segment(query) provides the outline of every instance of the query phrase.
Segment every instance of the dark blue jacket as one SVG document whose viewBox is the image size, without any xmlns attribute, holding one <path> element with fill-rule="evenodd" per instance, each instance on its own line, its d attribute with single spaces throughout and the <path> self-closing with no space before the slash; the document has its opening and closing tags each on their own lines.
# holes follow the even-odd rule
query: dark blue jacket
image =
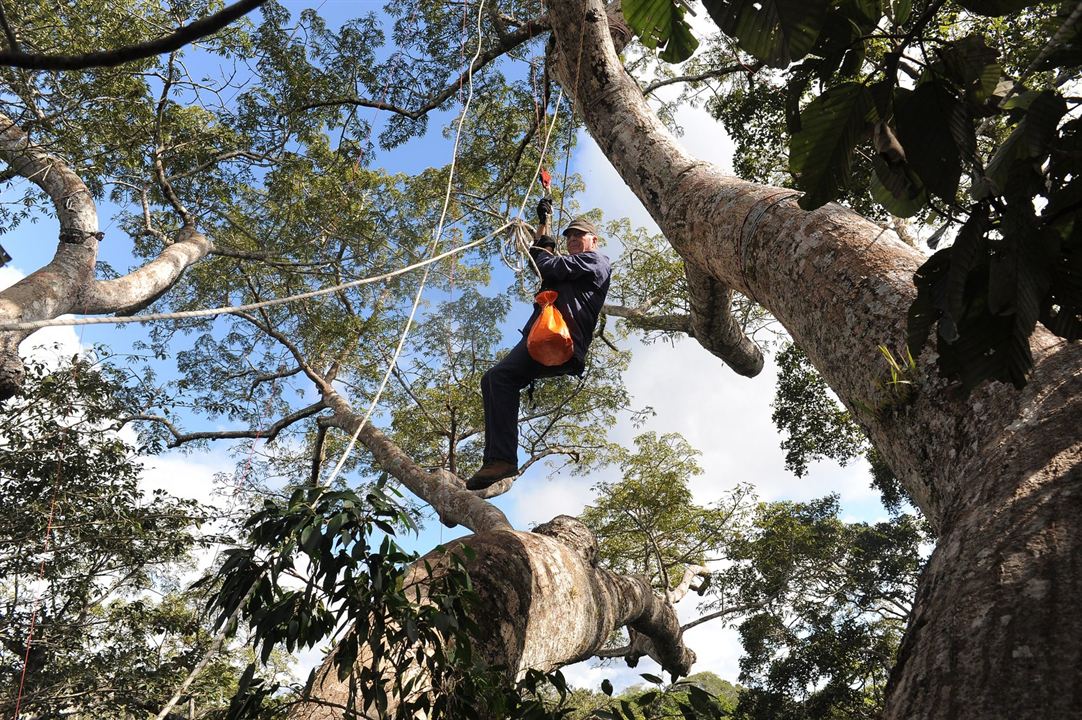
<svg viewBox="0 0 1082 720">
<path fill-rule="evenodd" d="M 529 249 L 542 276 L 541 290 L 555 290 L 558 294 L 555 306 L 559 310 L 568 326 L 573 342 L 574 357 L 569 362 L 575 374 L 581 374 L 585 366 L 585 356 L 590 343 L 609 289 L 611 269 L 609 258 L 596 251 L 566 255 L 554 255 L 535 245 Z M 526 336 L 540 312 L 540 306 L 535 303 L 533 313 L 522 331 Z"/>
</svg>

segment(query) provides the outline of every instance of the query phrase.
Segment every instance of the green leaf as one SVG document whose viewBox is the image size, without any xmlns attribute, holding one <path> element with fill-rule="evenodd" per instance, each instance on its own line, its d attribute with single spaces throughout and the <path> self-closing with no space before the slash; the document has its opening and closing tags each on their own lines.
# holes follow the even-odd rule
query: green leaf
<svg viewBox="0 0 1082 720">
<path fill-rule="evenodd" d="M 651 683 L 658 685 L 664 684 L 663 679 L 658 676 L 648 673 L 641 673 L 639 676 Z"/>
<path fill-rule="evenodd" d="M 602 680 L 601 687 L 602 692 L 606 695 L 611 697 L 613 691 L 613 687 L 610 681 L 607 678 Z"/>
<path fill-rule="evenodd" d="M 663 48 L 660 56 L 662 60 L 672 63 L 679 63 L 691 57 L 698 45 L 698 41 L 693 35 L 690 27 L 684 18 L 684 9 L 672 0 L 625 0 L 622 5 L 623 14 L 629 25 L 646 47 L 653 49 Z"/>
<path fill-rule="evenodd" d="M 962 170 L 961 157 L 955 134 L 973 133 L 972 126 L 967 122 L 964 107 L 943 84 L 933 81 L 920 84 L 913 92 L 897 94 L 895 100 L 895 119 L 899 139 L 905 150 L 906 162 L 920 178 L 929 191 L 949 203 L 954 203 Z"/>
<path fill-rule="evenodd" d="M 872 197 L 892 214 L 898 217 L 910 217 L 918 212 L 927 202 L 927 195 L 921 181 L 906 164 L 888 164 L 877 156 L 873 161 L 874 172 L 869 187 Z"/>
<path fill-rule="evenodd" d="M 979 35 L 968 35 L 943 45 L 937 51 L 944 64 L 944 68 L 950 78 L 960 85 L 964 86 L 980 78 L 986 67 L 996 62 L 998 58 L 998 51 L 988 46 L 983 36 Z"/>
<path fill-rule="evenodd" d="M 820 32 L 825 15 L 830 4 L 829 0 L 705 0 L 705 5 L 711 17 L 723 32 L 736 39 L 742 49 L 773 67 L 784 68 L 803 57 L 812 49 Z"/>
<path fill-rule="evenodd" d="M 1062 97 L 1051 91 L 1046 91 L 1039 94 L 1030 104 L 1023 118 L 997 151 L 986 168 L 985 176 L 992 184 L 995 192 L 1002 193 L 1007 187 L 1012 176 L 1016 171 L 1016 163 L 1025 162 L 1031 163 L 1042 159 L 1049 151 L 1060 119 L 1067 111 L 1066 103 Z"/>
<path fill-rule="evenodd" d="M 1051 3 L 1045 2 L 1036 2 L 1032 0 L 957 0 L 958 4 L 973 13 L 986 16 L 1000 16 L 1014 13 L 1027 7 Z"/>
<path fill-rule="evenodd" d="M 887 16 L 895 25 L 899 26 L 904 24 L 909 18 L 912 8 L 912 0 L 886 0 L 884 9 Z"/>
<path fill-rule="evenodd" d="M 790 169 L 798 179 L 798 186 L 807 193 L 798 202 L 803 209 L 814 209 L 835 198 L 850 183 L 852 152 L 870 124 L 878 119 L 870 91 L 861 83 L 849 82 L 831 88 L 810 103 L 801 114 L 801 130 L 792 136 L 790 144 Z"/>
</svg>

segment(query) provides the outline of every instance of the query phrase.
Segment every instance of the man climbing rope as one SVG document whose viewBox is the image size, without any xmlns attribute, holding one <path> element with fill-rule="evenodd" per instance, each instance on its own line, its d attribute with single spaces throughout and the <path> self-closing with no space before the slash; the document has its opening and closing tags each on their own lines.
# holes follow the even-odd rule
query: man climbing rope
<svg viewBox="0 0 1082 720">
<path fill-rule="evenodd" d="M 558 294 L 555 305 L 567 324 L 573 343 L 573 355 L 566 363 L 546 367 L 532 358 L 528 350 L 526 337 L 541 309 L 536 303 L 531 317 L 522 330 L 523 337 L 510 352 L 484 375 L 481 382 L 485 421 L 485 446 L 482 467 L 466 482 L 469 490 L 482 490 L 502 479 L 517 475 L 518 434 L 517 430 L 520 392 L 537 378 L 567 375 L 581 376 L 585 368 L 585 357 L 611 282 L 609 258 L 597 251 L 597 230 L 593 223 L 581 217 L 572 221 L 563 232 L 567 242 L 567 255 L 556 255 L 556 242 L 549 234 L 549 219 L 552 214 L 552 201 L 546 198 L 540 201 L 537 210 L 539 223 L 534 242 L 529 251 L 541 276 L 541 290 L 555 290 Z"/>
</svg>

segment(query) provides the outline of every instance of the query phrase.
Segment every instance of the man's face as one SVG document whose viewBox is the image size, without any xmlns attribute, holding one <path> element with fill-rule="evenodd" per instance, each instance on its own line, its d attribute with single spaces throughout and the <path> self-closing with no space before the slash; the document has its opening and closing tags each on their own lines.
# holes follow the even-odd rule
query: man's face
<svg viewBox="0 0 1082 720">
<path fill-rule="evenodd" d="M 575 254 L 592 251 L 596 248 L 597 238 L 592 234 L 577 230 L 572 230 L 566 233 L 568 254 Z"/>
</svg>

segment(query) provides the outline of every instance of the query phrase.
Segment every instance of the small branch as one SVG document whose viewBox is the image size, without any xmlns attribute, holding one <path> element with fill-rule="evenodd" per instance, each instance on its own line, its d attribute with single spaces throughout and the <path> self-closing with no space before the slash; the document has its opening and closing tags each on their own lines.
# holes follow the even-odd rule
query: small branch
<svg viewBox="0 0 1082 720">
<path fill-rule="evenodd" d="M 204 440 L 239 439 L 261 439 L 272 443 L 282 431 L 295 423 L 318 413 L 326 407 L 322 399 L 310 405 L 281 418 L 267 429 L 252 429 L 228 431 L 210 431 L 191 433 L 185 433 L 181 431 L 170 421 L 166 418 L 154 415 L 140 414 L 128 416 L 126 421 L 139 420 L 158 423 L 166 427 L 174 437 L 173 441 L 168 444 L 168 448 L 175 448 L 189 442 Z"/>
<path fill-rule="evenodd" d="M 687 623 L 681 627 L 685 631 L 694 627 L 719 618 L 746 612 L 753 610 L 761 609 L 764 605 L 757 603 L 734 606 L 708 614 Z"/>
<path fill-rule="evenodd" d="M 422 117 L 455 95 L 471 74 L 475 74 L 482 68 L 491 62 L 501 57 L 508 51 L 548 30 L 548 19 L 546 14 L 501 37 L 499 44 L 478 55 L 469 68 L 464 71 L 441 91 L 431 98 L 423 105 L 413 110 L 406 109 L 386 102 L 356 97 L 337 98 L 309 103 L 301 106 L 298 111 L 343 105 L 349 105 L 389 111 L 416 120 Z"/>
<path fill-rule="evenodd" d="M 326 425 L 322 424 L 317 424 L 317 434 L 313 445 L 312 458 L 309 483 L 311 487 L 320 487 L 320 475 L 321 467 L 325 457 L 325 441 L 328 429 Z"/>
<path fill-rule="evenodd" d="M 95 67 L 109 67 L 177 50 L 188 44 L 215 33 L 262 4 L 267 0 L 240 0 L 234 4 L 212 15 L 182 27 L 169 35 L 155 40 L 106 51 L 99 51 L 77 55 L 49 55 L 24 53 L 15 48 L 0 53 L 0 65 L 36 70 L 80 70 Z"/>
<path fill-rule="evenodd" d="M 722 77 L 739 72 L 744 72 L 751 75 L 757 72 L 763 64 L 760 60 L 750 65 L 740 63 L 693 75 L 684 75 L 655 81 L 646 86 L 643 90 L 643 96 L 648 95 L 661 88 L 672 84 L 700 82 L 704 80 Z"/>
<path fill-rule="evenodd" d="M 162 125 L 165 107 L 168 101 L 168 97 L 172 84 L 175 60 L 175 53 L 170 55 L 167 70 L 155 115 L 153 165 L 156 180 L 163 194 L 183 220 L 185 226 L 195 226 L 195 219 L 180 201 L 172 185 L 166 175 L 162 159 L 165 149 L 162 139 Z"/>
</svg>

